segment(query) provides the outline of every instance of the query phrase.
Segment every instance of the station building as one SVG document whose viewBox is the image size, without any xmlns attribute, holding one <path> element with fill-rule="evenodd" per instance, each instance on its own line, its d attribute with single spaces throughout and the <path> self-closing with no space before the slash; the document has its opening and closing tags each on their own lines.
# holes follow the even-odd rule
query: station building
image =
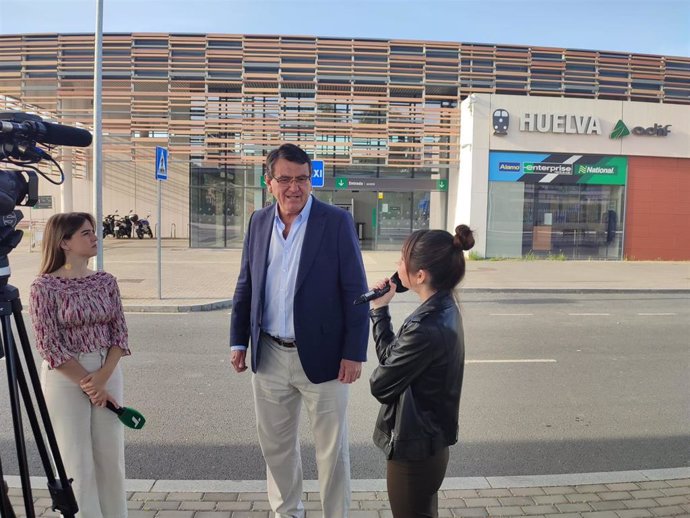
<svg viewBox="0 0 690 518">
<path fill-rule="evenodd" d="M 293 142 L 324 163 L 324 187 L 314 189 L 316 197 L 351 211 L 363 249 L 398 249 L 407 234 L 419 228 L 453 228 L 456 223 L 469 222 L 478 232 L 477 254 L 489 257 L 519 257 L 531 254 L 604 259 L 690 259 L 690 58 L 559 48 L 446 42 L 248 35 L 135 33 L 103 35 L 103 201 L 105 213 L 134 211 L 143 217 L 156 210 L 155 146 L 169 149 L 169 178 L 163 186 L 161 235 L 187 238 L 191 247 L 240 247 L 250 213 L 272 201 L 262 183 L 264 156 L 283 142 Z M 24 34 L 0 36 L 0 110 L 34 112 L 47 120 L 91 129 L 93 113 L 93 34 Z M 32 221 L 43 221 L 56 210 L 90 210 L 92 186 L 91 149 L 62 147 L 52 152 L 69 177 L 61 188 L 41 181 L 41 205 L 26 212 Z"/>
</svg>

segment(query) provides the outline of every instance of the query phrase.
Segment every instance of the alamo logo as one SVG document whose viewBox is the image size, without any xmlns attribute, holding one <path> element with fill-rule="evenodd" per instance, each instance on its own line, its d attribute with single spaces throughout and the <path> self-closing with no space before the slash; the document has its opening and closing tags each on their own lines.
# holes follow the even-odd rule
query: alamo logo
<svg viewBox="0 0 690 518">
<path fill-rule="evenodd" d="M 514 172 L 520 172 L 521 168 L 521 164 L 516 162 L 500 162 L 499 165 L 499 171 Z"/>
</svg>

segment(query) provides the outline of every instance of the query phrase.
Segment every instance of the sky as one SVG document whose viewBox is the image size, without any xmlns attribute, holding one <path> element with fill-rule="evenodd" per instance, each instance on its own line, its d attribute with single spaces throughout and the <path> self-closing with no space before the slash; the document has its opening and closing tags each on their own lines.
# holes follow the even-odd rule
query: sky
<svg viewBox="0 0 690 518">
<path fill-rule="evenodd" d="M 655 54 L 690 57 L 690 0 L 334 0 L 104 0 L 104 32 L 214 33 L 324 36 L 339 37 L 425 40 L 524 45 Z M 0 34 L 45 33 L 94 33 L 97 0 L 0 0 Z"/>
</svg>

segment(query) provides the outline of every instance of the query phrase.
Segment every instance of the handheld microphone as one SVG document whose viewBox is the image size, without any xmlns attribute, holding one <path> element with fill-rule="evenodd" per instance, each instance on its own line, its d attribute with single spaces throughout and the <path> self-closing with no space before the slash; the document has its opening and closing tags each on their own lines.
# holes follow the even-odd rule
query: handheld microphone
<svg viewBox="0 0 690 518">
<path fill-rule="evenodd" d="M 107 401 L 107 408 L 118 415 L 118 419 L 126 426 L 133 429 L 140 429 L 144 427 L 146 420 L 142 414 L 133 408 L 125 407 L 116 407 L 111 401 Z"/>
<path fill-rule="evenodd" d="M 354 305 L 362 304 L 378 298 L 389 292 L 391 288 L 391 284 L 389 281 L 384 288 L 379 289 L 375 288 L 363 294 L 354 301 Z M 408 291 L 408 288 L 404 287 L 401 282 L 398 274 L 396 271 L 390 278 L 396 285 L 396 293 L 402 293 Z"/>
<path fill-rule="evenodd" d="M 88 147 L 92 141 L 92 136 L 89 131 L 74 127 L 58 124 L 33 120 L 25 120 L 21 122 L 17 122 L 2 120 L 0 123 L 0 134 L 15 135 L 30 139 L 45 144 L 61 146 Z"/>
</svg>

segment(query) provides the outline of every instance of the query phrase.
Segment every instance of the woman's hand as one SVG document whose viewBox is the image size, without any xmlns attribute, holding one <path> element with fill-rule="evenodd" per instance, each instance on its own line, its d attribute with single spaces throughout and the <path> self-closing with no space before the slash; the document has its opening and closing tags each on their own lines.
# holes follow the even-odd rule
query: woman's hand
<svg viewBox="0 0 690 518">
<path fill-rule="evenodd" d="M 116 408 L 120 406 L 117 402 L 107 391 L 103 390 L 104 391 L 98 393 L 88 394 L 90 400 L 93 405 L 103 408 L 106 407 L 108 401 L 112 402 Z"/>
<path fill-rule="evenodd" d="M 107 395 L 106 385 L 110 376 L 108 372 L 101 369 L 89 374 L 80 380 L 80 388 L 93 400 L 95 397 L 99 400 L 103 399 L 105 393 Z"/>
<path fill-rule="evenodd" d="M 388 305 L 391 300 L 395 295 L 396 289 L 396 284 L 389 278 L 384 278 L 373 285 L 370 289 L 383 289 L 389 282 L 391 285 L 391 289 L 386 293 L 380 297 L 371 301 L 370 306 L 373 310 Z"/>
</svg>

